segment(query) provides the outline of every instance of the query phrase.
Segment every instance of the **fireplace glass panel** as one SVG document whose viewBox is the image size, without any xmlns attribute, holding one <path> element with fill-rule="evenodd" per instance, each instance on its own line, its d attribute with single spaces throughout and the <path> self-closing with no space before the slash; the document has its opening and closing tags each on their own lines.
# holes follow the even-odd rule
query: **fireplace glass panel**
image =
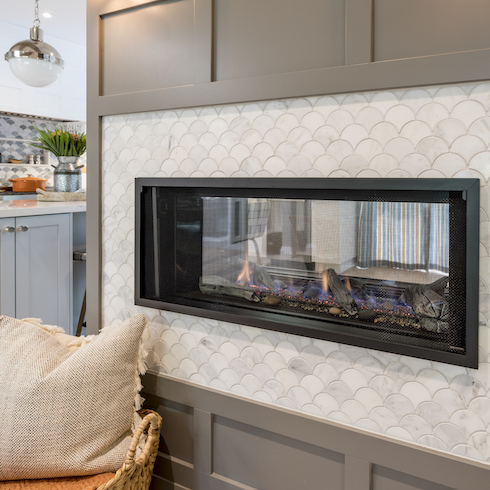
<svg viewBox="0 0 490 490">
<path fill-rule="evenodd" d="M 452 191 L 394 193 L 388 189 L 383 192 L 352 192 L 350 196 L 336 190 L 326 193 L 296 191 L 290 192 L 241 190 L 180 188 L 144 185 L 141 190 L 138 260 L 140 264 L 137 299 L 142 304 L 167 307 L 181 311 L 210 317 L 386 350 L 431 358 L 425 351 L 464 358 L 468 351 L 467 318 L 467 251 L 466 194 Z"/>
</svg>

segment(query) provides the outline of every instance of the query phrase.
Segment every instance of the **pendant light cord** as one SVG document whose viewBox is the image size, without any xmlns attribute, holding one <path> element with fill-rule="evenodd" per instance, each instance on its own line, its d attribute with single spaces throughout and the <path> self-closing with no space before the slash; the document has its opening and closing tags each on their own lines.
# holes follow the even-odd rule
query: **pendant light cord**
<svg viewBox="0 0 490 490">
<path fill-rule="evenodd" d="M 35 18 L 33 24 L 34 27 L 38 27 L 40 26 L 39 11 L 39 7 L 38 0 L 35 0 Z"/>
</svg>

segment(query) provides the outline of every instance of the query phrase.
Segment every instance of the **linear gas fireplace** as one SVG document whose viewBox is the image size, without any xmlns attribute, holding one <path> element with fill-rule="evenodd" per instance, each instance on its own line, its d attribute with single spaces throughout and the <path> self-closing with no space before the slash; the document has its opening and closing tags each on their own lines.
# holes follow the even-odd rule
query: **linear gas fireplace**
<svg viewBox="0 0 490 490">
<path fill-rule="evenodd" d="M 471 367 L 477 367 L 478 336 L 479 181 L 475 179 L 206 179 L 136 178 L 136 304 L 210 318 Z"/>
</svg>

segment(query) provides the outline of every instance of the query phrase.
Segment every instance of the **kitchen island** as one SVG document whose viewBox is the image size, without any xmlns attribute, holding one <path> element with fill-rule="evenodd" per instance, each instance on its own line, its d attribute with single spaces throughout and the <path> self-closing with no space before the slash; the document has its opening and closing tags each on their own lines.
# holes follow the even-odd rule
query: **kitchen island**
<svg viewBox="0 0 490 490">
<path fill-rule="evenodd" d="M 73 333 L 78 317 L 85 287 L 85 264 L 73 264 L 73 251 L 85 248 L 85 229 L 86 201 L 56 202 L 46 202 L 33 199 L 0 201 L 0 314 L 20 318 L 34 317 L 39 318 L 46 324 L 61 326 L 68 333 Z"/>
</svg>

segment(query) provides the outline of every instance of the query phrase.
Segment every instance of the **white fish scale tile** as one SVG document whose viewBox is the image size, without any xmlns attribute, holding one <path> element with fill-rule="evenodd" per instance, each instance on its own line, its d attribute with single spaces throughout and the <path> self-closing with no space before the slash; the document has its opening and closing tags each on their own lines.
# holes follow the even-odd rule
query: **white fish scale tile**
<svg viewBox="0 0 490 490">
<path fill-rule="evenodd" d="M 361 419 L 356 422 L 355 426 L 362 429 L 376 433 L 382 433 L 382 429 L 381 428 L 377 423 L 372 420 L 368 418 L 364 418 L 366 419 Z"/>
<path fill-rule="evenodd" d="M 384 406 L 391 411 L 400 419 L 406 415 L 415 412 L 415 408 L 413 404 L 409 399 L 402 395 L 398 394 L 393 394 L 387 397 Z"/>
<path fill-rule="evenodd" d="M 457 427 L 449 423 L 442 423 L 434 428 L 433 435 L 440 439 L 447 447 L 451 449 L 458 444 L 462 444 L 466 442 L 466 438 L 463 432 Z"/>
<path fill-rule="evenodd" d="M 421 417 L 434 428 L 440 423 L 449 421 L 449 417 L 447 413 L 444 408 L 437 404 L 433 402 L 424 402 L 417 407 L 416 413 Z"/>
<path fill-rule="evenodd" d="M 484 141 L 487 146 L 490 145 L 490 117 L 486 116 L 479 119 L 473 123 L 470 127 L 468 131 L 469 134 L 474 135 L 478 137 Z"/>
<path fill-rule="evenodd" d="M 451 146 L 451 152 L 456 153 L 461 156 L 464 162 L 470 161 L 472 157 L 480 153 L 487 151 L 487 145 L 484 140 L 480 137 L 475 135 L 464 135 L 459 137 L 454 140 Z"/>
<path fill-rule="evenodd" d="M 281 369 L 275 373 L 275 378 L 284 388 L 285 392 L 290 391 L 288 390 L 294 386 L 299 386 L 299 381 L 297 376 L 293 372 L 286 368 L 287 369 Z"/>
<path fill-rule="evenodd" d="M 431 395 L 428 389 L 424 386 L 414 381 L 415 382 L 408 382 L 403 385 L 400 390 L 400 394 L 411 400 L 415 407 L 424 402 L 432 399 Z"/>
<path fill-rule="evenodd" d="M 264 391 L 268 393 L 273 401 L 277 400 L 280 396 L 281 397 L 285 395 L 285 389 L 283 385 L 281 383 L 274 379 L 270 380 L 268 380 L 265 384 L 263 388 Z"/>
<path fill-rule="evenodd" d="M 244 360 L 240 358 L 235 358 L 237 359 L 233 359 L 230 363 L 230 368 L 237 373 L 239 379 L 242 379 L 243 377 L 244 376 L 250 372 L 250 367 L 248 363 Z"/>
<path fill-rule="evenodd" d="M 471 435 L 477 432 L 485 430 L 487 426 L 479 416 L 472 412 L 468 410 L 461 410 L 456 412 L 451 416 L 450 421 L 451 423 L 461 429 L 465 435 L 467 440 Z"/>
<path fill-rule="evenodd" d="M 450 384 L 450 388 L 459 394 L 464 400 L 466 404 L 470 403 L 472 399 L 482 396 L 486 395 L 486 391 L 481 383 L 475 378 L 471 376 L 467 375 L 459 375 L 454 378 Z"/>
<path fill-rule="evenodd" d="M 361 141 L 357 145 L 354 150 L 355 154 L 362 156 L 366 160 L 368 165 L 375 157 L 383 153 L 383 149 L 379 142 L 371 138 L 368 138 Z"/>
<path fill-rule="evenodd" d="M 413 110 L 409 107 L 405 105 L 397 105 L 389 109 L 386 114 L 384 120 L 394 125 L 398 130 L 400 132 L 404 126 L 413 121 L 415 116 Z"/>
<path fill-rule="evenodd" d="M 308 141 L 302 146 L 300 150 L 300 154 L 308 159 L 312 163 L 316 161 L 320 156 L 324 155 L 324 149 L 322 145 L 318 142 L 314 141 Z"/>
<path fill-rule="evenodd" d="M 384 154 L 379 154 L 373 158 L 369 164 L 369 169 L 379 174 L 380 176 L 385 177 L 391 172 L 398 170 L 398 163 L 396 159 L 392 155 Z"/>
<path fill-rule="evenodd" d="M 433 369 L 423 369 L 418 373 L 415 381 L 423 385 L 428 389 L 432 396 L 439 390 L 448 388 L 449 385 L 445 377 L 439 372 Z"/>
<path fill-rule="evenodd" d="M 487 461 L 490 459 L 490 435 L 488 431 L 480 432 L 476 433 L 471 436 L 468 441 L 468 444 L 475 448 L 483 457 L 484 460 Z"/>
<path fill-rule="evenodd" d="M 466 100 L 468 101 L 463 101 L 454 106 L 451 112 L 451 117 L 462 121 L 468 129 L 476 120 L 477 120 L 486 116 L 486 111 L 484 107 L 480 102 L 472 100 Z"/>
<path fill-rule="evenodd" d="M 460 444 L 462 445 L 458 445 L 454 446 L 451 452 L 454 454 L 457 454 L 467 458 L 473 459 L 479 461 L 484 461 L 484 459 L 482 455 L 476 449 L 472 447 L 467 444 Z"/>
<path fill-rule="evenodd" d="M 384 119 L 383 114 L 379 110 L 374 107 L 369 106 L 360 110 L 355 116 L 354 122 L 361 125 L 366 128 L 367 131 L 370 132 L 373 126 L 378 123 L 382 122 Z"/>
<path fill-rule="evenodd" d="M 302 358 L 297 357 L 292 359 L 288 363 L 288 369 L 297 376 L 298 382 L 305 376 L 312 373 L 311 366 Z"/>
<path fill-rule="evenodd" d="M 412 142 L 416 147 L 420 141 L 421 141 L 425 138 L 430 137 L 433 133 L 430 127 L 425 123 L 421 121 L 412 120 L 403 125 L 400 131 L 400 136 L 407 139 Z"/>
<path fill-rule="evenodd" d="M 429 102 L 421 107 L 416 114 L 416 119 L 424 122 L 428 124 L 431 129 L 432 129 L 441 121 L 450 117 L 449 111 L 441 104 L 434 102 Z"/>
<path fill-rule="evenodd" d="M 340 134 L 344 129 L 353 124 L 354 119 L 352 115 L 347 111 L 340 109 L 333 112 L 326 118 L 326 125 L 334 127 L 336 131 Z"/>
<path fill-rule="evenodd" d="M 329 175 L 339 167 L 339 163 L 333 156 L 325 155 L 320 157 L 315 161 L 313 165 L 313 169 L 319 171 L 322 175 L 326 177 Z"/>
<path fill-rule="evenodd" d="M 319 407 L 325 415 L 329 416 L 328 415 L 333 412 L 339 410 L 339 404 L 337 400 L 331 395 L 326 393 L 321 393 L 316 395 L 313 401 L 315 405 Z"/>
<path fill-rule="evenodd" d="M 394 380 L 385 375 L 375 375 L 369 382 L 369 387 L 377 392 L 381 397 L 384 401 L 392 393 L 396 390 L 396 385 Z"/>
<path fill-rule="evenodd" d="M 307 345 L 300 351 L 300 357 L 304 358 L 313 369 L 318 365 L 324 361 L 324 355 L 322 351 L 318 347 L 311 345 Z"/>
<path fill-rule="evenodd" d="M 364 157 L 357 155 L 349 155 L 342 160 L 341 165 L 341 169 L 347 171 L 351 177 L 356 177 L 362 170 L 366 169 L 368 163 Z"/>
<path fill-rule="evenodd" d="M 449 416 L 458 410 L 465 409 L 466 405 L 461 395 L 457 393 L 451 389 L 442 389 L 434 394 L 433 401 L 442 407 L 447 412 Z"/>
<path fill-rule="evenodd" d="M 359 420 L 363 418 L 367 418 L 369 415 L 366 409 L 362 404 L 355 400 L 349 399 L 344 402 L 340 407 L 340 411 L 348 416 L 351 422 L 355 424 Z"/>
<path fill-rule="evenodd" d="M 490 83 L 484 83 L 285 100 L 103 118 L 103 236 L 104 322 L 111 324 L 142 309 L 132 304 L 134 273 L 134 176 L 246 176 L 293 177 L 301 176 L 474 177 L 490 180 Z M 153 333 L 149 362 L 153 372 L 159 372 L 311 414 L 329 418 L 474 459 L 490 461 L 490 410 L 489 327 L 480 328 L 480 370 L 474 370 L 373 351 L 365 352 L 333 343 L 258 329 L 171 313 L 155 314 L 155 310 L 143 309 L 149 318 Z M 481 195 L 481 321 L 487 324 L 490 310 L 490 232 L 487 233 L 490 211 L 490 186 L 483 185 Z"/>
<path fill-rule="evenodd" d="M 325 391 L 325 386 L 323 382 L 317 377 L 313 375 L 305 375 L 300 382 L 300 386 L 306 390 L 310 395 L 313 399 L 316 395 Z"/>
<path fill-rule="evenodd" d="M 410 433 L 414 440 L 418 440 L 421 436 L 432 434 L 432 428 L 429 423 L 420 416 L 415 414 L 408 414 L 402 418 L 399 425 Z"/>
<path fill-rule="evenodd" d="M 439 171 L 445 175 L 445 177 L 451 177 L 457 173 L 465 169 L 466 165 L 465 161 L 460 155 L 453 153 L 448 153 L 440 155 L 436 158 L 433 164 L 433 169 Z"/>
<path fill-rule="evenodd" d="M 410 433 L 404 429 L 400 427 L 391 427 L 386 430 L 386 435 L 393 437 L 396 439 L 399 439 L 409 441 L 413 441 L 413 439 Z"/>
<path fill-rule="evenodd" d="M 384 116 L 389 109 L 394 106 L 399 104 L 399 100 L 393 92 L 385 91 L 375 93 L 373 97 L 371 98 L 370 105 L 377 108 Z"/>
<path fill-rule="evenodd" d="M 375 422 L 382 430 L 382 432 L 386 432 L 390 427 L 399 427 L 399 421 L 395 414 L 385 407 L 375 407 L 369 414 L 369 418 Z"/>
<path fill-rule="evenodd" d="M 438 438 L 432 435 L 425 435 L 420 438 L 417 442 L 423 445 L 425 445 L 432 448 L 437 449 L 444 451 L 448 451 L 449 449 L 447 445 L 442 441 Z"/>
<path fill-rule="evenodd" d="M 347 385 L 350 389 L 352 393 L 355 393 L 358 389 L 363 388 L 368 386 L 367 380 L 362 373 L 354 369 L 351 368 L 344 370 L 340 376 L 340 381 Z"/>
<path fill-rule="evenodd" d="M 398 162 L 402 162 L 404 158 L 411 154 L 415 152 L 415 148 L 412 142 L 405 138 L 398 137 L 392 139 L 388 142 L 386 144 L 384 148 L 384 152 L 388 154 L 393 156 Z"/>
<path fill-rule="evenodd" d="M 259 351 L 254 347 L 249 346 L 244 348 L 241 352 L 240 356 L 249 366 L 251 368 L 256 364 L 263 361 L 263 357 Z"/>
<path fill-rule="evenodd" d="M 490 152 L 486 152 L 484 153 L 480 153 L 475 156 L 471 159 L 469 167 L 477 172 L 487 181 L 490 179 Z"/>
<path fill-rule="evenodd" d="M 253 366 L 251 373 L 252 374 L 261 382 L 262 386 L 269 380 L 273 378 L 274 377 L 274 373 L 270 367 L 267 364 L 263 363 L 258 363 Z"/>
<path fill-rule="evenodd" d="M 461 88 L 457 86 L 449 86 L 447 87 L 443 87 L 438 89 L 434 96 L 438 103 L 443 105 L 450 111 L 459 103 L 468 100 L 468 96 L 466 92 Z"/>
<path fill-rule="evenodd" d="M 398 137 L 399 133 L 396 127 L 392 124 L 385 121 L 383 121 L 373 126 L 369 134 L 371 138 L 379 142 L 383 149 L 389 142 Z"/>
<path fill-rule="evenodd" d="M 326 118 L 332 113 L 340 108 L 340 104 L 336 100 L 334 97 L 329 96 L 325 96 L 319 98 L 315 101 L 313 106 L 315 111 L 316 111 L 323 115 L 324 118 Z"/>
</svg>

